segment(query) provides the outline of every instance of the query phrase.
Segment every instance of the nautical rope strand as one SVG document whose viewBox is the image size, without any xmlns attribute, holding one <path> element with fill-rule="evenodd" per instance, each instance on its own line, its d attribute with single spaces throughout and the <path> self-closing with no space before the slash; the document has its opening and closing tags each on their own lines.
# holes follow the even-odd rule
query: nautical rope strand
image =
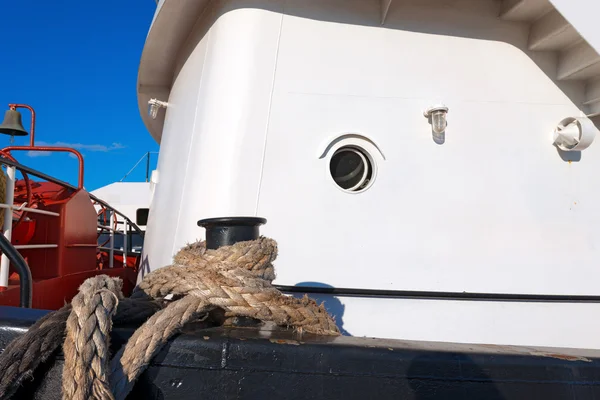
<svg viewBox="0 0 600 400">
<path fill-rule="evenodd" d="M 135 381 L 146 368 L 152 359 L 173 335 L 179 331 L 187 322 L 194 320 L 211 309 L 207 302 L 197 297 L 187 296 L 180 300 L 176 301 L 152 316 L 143 326 L 136 330 L 125 346 L 116 354 L 111 363 L 111 387 L 116 399 L 124 399 L 133 387 Z"/>
<path fill-rule="evenodd" d="M 66 328 L 66 337 L 64 341 L 63 350 L 65 357 L 62 379 L 63 399 L 74 400 L 86 400 L 90 398 L 106 400 L 114 400 L 108 385 L 108 377 L 106 372 L 109 356 L 108 352 L 110 332 L 112 328 L 112 318 L 116 311 L 119 301 L 122 296 L 121 288 L 122 282 L 104 275 L 93 279 L 88 279 L 80 286 L 79 292 L 72 300 L 72 310 L 68 318 Z"/>
<path fill-rule="evenodd" d="M 185 247 L 175 256 L 173 265 L 154 271 L 146 276 L 129 299 L 122 299 L 120 280 L 103 275 L 88 279 L 80 288 L 72 303 L 38 321 L 26 334 L 14 340 L 0 356 L 0 398 L 10 398 L 20 383 L 57 349 L 64 333 L 65 366 L 63 373 L 63 399 L 123 400 L 131 390 L 136 380 L 163 346 L 188 322 L 204 318 L 215 308 L 223 309 L 226 317 L 246 316 L 307 332 L 325 335 L 339 335 L 339 331 L 332 318 L 323 307 L 307 297 L 300 299 L 285 296 L 271 285 L 275 276 L 272 264 L 277 255 L 277 244 L 271 239 L 262 237 L 256 240 L 238 243 L 208 251 L 203 241 Z M 111 325 L 131 318 L 136 321 L 148 319 L 137 329 L 124 347 L 120 349 L 110 362 L 110 373 L 108 373 L 108 354 Z M 22 363 L 17 356 L 27 354 L 26 344 L 30 346 L 37 360 L 27 357 L 28 362 Z M 176 300 L 164 301 L 168 294 Z M 131 312 L 137 308 L 137 315 Z"/>
<path fill-rule="evenodd" d="M 67 319 L 71 311 L 71 303 L 57 311 L 47 314 L 30 327 L 26 333 L 14 339 L 0 355 L 0 399 L 10 398 L 26 378 L 30 378 L 38 366 L 46 361 L 61 345 L 64 339 Z M 161 308 L 157 302 L 141 299 L 134 300 L 122 299 L 118 306 L 118 312 L 113 319 L 115 324 L 124 323 L 141 323 Z"/>
<path fill-rule="evenodd" d="M 35 369 L 52 355 L 62 342 L 67 318 L 71 310 L 70 304 L 60 309 L 43 317 L 30 327 L 28 332 L 14 339 L 6 348 L 0 356 L 0 399 L 9 399 L 24 381 L 32 376 Z"/>
</svg>

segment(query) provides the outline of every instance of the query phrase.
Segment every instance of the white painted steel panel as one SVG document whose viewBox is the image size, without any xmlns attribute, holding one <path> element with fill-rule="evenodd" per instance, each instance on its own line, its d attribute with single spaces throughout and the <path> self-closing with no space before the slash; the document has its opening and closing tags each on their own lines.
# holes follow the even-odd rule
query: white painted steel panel
<svg viewBox="0 0 600 400">
<path fill-rule="evenodd" d="M 270 221 L 263 231 L 281 243 L 277 283 L 293 285 L 300 281 L 316 280 L 332 286 L 389 289 L 556 294 L 599 294 L 600 270 L 598 266 L 600 236 L 599 188 L 591 184 L 600 166 L 600 146 L 592 146 L 583 153 L 580 162 L 566 163 L 551 144 L 553 127 L 566 115 L 580 115 L 577 107 L 526 54 L 514 46 L 497 41 L 325 23 L 288 16 L 284 21 L 258 213 Z M 373 186 L 362 194 L 348 194 L 336 189 L 328 175 L 327 161 L 316 157 L 325 138 L 346 133 L 364 134 L 378 144 L 386 156 Z M 445 144 L 435 144 L 422 110 L 440 100 L 450 107 Z M 312 252 L 297 244 L 308 242 Z M 575 268 L 579 279 L 570 279 Z"/>
<path fill-rule="evenodd" d="M 409 299 L 383 299 L 340 297 L 313 294 L 309 296 L 319 302 L 324 302 L 325 307 L 335 318 L 344 335 L 414 340 L 505 345 L 564 347 L 591 349 L 600 349 L 599 324 L 593 316 L 600 312 L 600 304 L 584 303 L 567 303 L 468 301 Z"/>
<path fill-rule="evenodd" d="M 178 79 L 171 90 L 164 128 L 166 133 L 163 137 L 157 163 L 159 178 L 150 208 L 139 277 L 143 277 L 145 273 L 149 272 L 151 264 L 163 266 L 170 264 L 174 238 L 178 228 L 178 217 L 181 206 L 185 179 L 185 171 L 190 155 L 189 151 L 192 138 L 192 133 L 196 120 L 197 99 L 200 86 L 202 67 L 204 63 L 203 43 L 199 43 L 198 47 L 199 51 L 192 54 L 180 72 Z"/>
<path fill-rule="evenodd" d="M 150 214 L 149 224 L 158 228 L 147 239 L 145 247 L 150 270 L 170 264 L 173 253 L 189 242 L 201 237 L 204 233 L 197 225 L 197 220 L 218 215 L 254 215 L 256 211 L 274 74 L 282 14 L 249 9 L 226 12 L 212 26 L 210 31 L 193 51 L 177 77 L 169 101 L 170 105 L 162 140 L 158 168 L 160 176 Z"/>
<path fill-rule="evenodd" d="M 498 19 L 496 2 L 453 1 L 454 7 L 421 7 L 418 2 L 392 3 L 382 28 L 380 2 L 324 0 L 256 2 L 256 8 L 242 8 L 240 2 L 212 1 L 184 46 L 174 80 L 161 143 L 159 178 L 155 191 L 144 252 L 147 269 L 167 265 L 178 248 L 205 235 L 195 222 L 204 217 L 258 215 L 270 220 L 261 232 L 279 241 L 276 283 L 294 285 L 308 281 L 336 287 L 543 294 L 598 294 L 600 226 L 600 193 L 594 176 L 600 168 L 600 147 L 596 142 L 571 163 L 551 145 L 554 126 L 566 116 L 579 116 L 585 90 L 581 83 L 555 82 L 556 54 L 534 54 L 527 51 L 528 26 Z M 600 324 L 590 318 L 600 307 L 594 304 L 344 298 L 343 325 L 351 334 L 424 340 L 600 348 L 597 338 Z M 328 139 L 348 133 L 362 134 L 375 142 L 384 154 L 373 186 L 362 194 L 347 194 L 336 188 L 328 175 L 327 160 L 318 158 Z M 450 109 L 445 144 L 434 143 L 423 109 L 442 100 Z"/>
</svg>

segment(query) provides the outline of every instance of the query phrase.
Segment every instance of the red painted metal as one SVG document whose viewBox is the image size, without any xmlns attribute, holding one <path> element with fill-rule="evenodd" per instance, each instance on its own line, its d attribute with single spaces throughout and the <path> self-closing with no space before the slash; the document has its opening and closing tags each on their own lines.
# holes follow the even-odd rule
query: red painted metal
<svg viewBox="0 0 600 400">
<path fill-rule="evenodd" d="M 114 254 L 113 259 L 113 268 L 129 268 L 133 269 L 137 271 L 139 265 L 140 257 L 128 255 L 126 261 L 126 267 L 124 264 L 123 258 L 123 254 Z M 98 251 L 97 256 L 97 269 L 102 270 L 109 270 L 109 252 L 105 251 Z"/>
<path fill-rule="evenodd" d="M 24 104 L 10 104 L 8 105 L 11 110 L 15 110 L 18 108 L 24 108 L 28 109 L 31 113 L 31 117 L 30 138 L 30 147 L 34 147 L 35 131 L 35 121 L 36 117 L 35 110 L 31 106 Z"/>
<path fill-rule="evenodd" d="M 31 240 L 32 240 L 35 233 L 36 226 L 37 222 L 36 220 L 27 220 L 17 226 L 13 227 L 11 243 L 15 245 L 24 245 L 31 244 Z"/>
<path fill-rule="evenodd" d="M 57 244 L 58 248 L 40 249 L 21 249 L 20 251 L 30 267 L 33 280 L 33 308 L 56 309 L 61 307 L 75 295 L 79 286 L 85 279 L 98 274 L 105 274 L 122 278 L 124 282 L 123 290 L 126 295 L 133 289 L 136 280 L 139 257 L 133 254 L 128 256 L 124 266 L 122 254 L 114 254 L 113 268 L 109 268 L 109 253 L 98 250 L 98 239 L 97 234 L 98 214 L 86 190 L 75 190 L 50 182 L 31 182 L 32 199 L 37 209 L 60 213 L 59 217 L 29 212 L 29 219 L 13 231 L 11 242 L 16 245 L 29 244 Z M 9 286 L 6 291 L 0 291 L 0 305 L 19 305 L 19 279 L 17 274 L 11 271 Z M 15 202 L 22 202 L 29 194 L 23 180 L 18 180 L 15 186 Z"/>
<path fill-rule="evenodd" d="M 34 281 L 33 286 L 33 296 L 32 307 L 38 309 L 55 310 L 61 308 L 66 302 L 70 302 L 73 297 L 77 294 L 79 287 L 84 280 L 100 274 L 121 278 L 123 281 L 123 292 L 127 297 L 131 293 L 135 285 L 137 274 L 135 270 L 131 268 L 115 268 L 111 269 L 85 271 L 78 273 L 60 277 Z M 0 292 L 0 305 L 13 306 L 19 306 L 19 281 L 17 273 L 10 276 L 8 291 Z"/>
<path fill-rule="evenodd" d="M 14 211 L 21 216 L 13 227 L 11 242 L 15 245 L 54 244 L 56 248 L 21 249 L 20 252 L 30 267 L 33 280 L 33 307 L 44 309 L 58 309 L 71 300 L 84 280 L 95 275 L 102 274 L 123 278 L 123 294 L 128 295 L 135 285 L 140 257 L 131 253 L 125 260 L 122 254 L 113 254 L 113 268 L 108 268 L 110 253 L 98 249 L 98 221 L 99 215 L 88 193 L 83 189 L 84 179 L 84 162 L 81 153 L 70 147 L 35 146 L 35 111 L 31 106 L 24 104 L 9 104 L 9 109 L 25 108 L 31 111 L 30 146 L 10 146 L 0 150 L 0 156 L 16 161 L 10 151 L 68 152 L 75 155 L 79 162 L 78 188 L 76 189 L 51 182 L 34 182 L 23 172 L 23 180 L 15 181 L 15 197 L 14 204 L 27 203 L 28 207 L 59 213 L 59 216 L 48 215 L 22 211 Z M 19 306 L 19 276 L 15 271 L 9 271 L 9 288 L 0 288 L 0 305 Z"/>
<path fill-rule="evenodd" d="M 72 148 L 65 147 L 45 146 L 13 146 L 5 147 L 2 151 L 10 154 L 11 151 L 31 151 L 54 152 L 66 152 L 74 154 L 78 158 L 79 164 L 78 188 L 82 189 L 84 185 L 84 162 L 83 157 L 80 152 Z"/>
<path fill-rule="evenodd" d="M 27 196 L 25 201 L 30 208 L 32 204 L 32 197 L 30 180 L 26 172 L 21 171 L 27 191 Z M 13 225 L 13 230 L 22 223 L 27 213 L 23 212 L 17 221 Z M 12 161 L 17 162 L 17 161 L 10 153 L 0 150 L 0 155 L 7 158 Z"/>
</svg>

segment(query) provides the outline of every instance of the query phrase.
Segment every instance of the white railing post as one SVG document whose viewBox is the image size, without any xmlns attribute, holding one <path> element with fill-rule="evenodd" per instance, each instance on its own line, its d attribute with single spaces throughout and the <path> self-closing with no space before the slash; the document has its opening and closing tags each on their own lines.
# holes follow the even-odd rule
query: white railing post
<svg viewBox="0 0 600 400">
<path fill-rule="evenodd" d="M 127 237 L 128 223 L 126 219 L 124 221 L 124 230 L 123 249 L 123 267 L 126 267 L 127 257 L 128 235 Z"/>
<path fill-rule="evenodd" d="M 4 209 L 4 220 L 3 233 L 5 237 L 9 242 L 11 241 L 13 216 L 14 196 L 15 179 L 16 173 L 16 168 L 12 166 L 7 166 L 7 178 L 6 183 L 5 202 L 11 207 Z M 0 262 L 0 290 L 8 287 L 9 270 L 10 262 L 8 258 L 5 254 L 2 254 Z"/>
<path fill-rule="evenodd" d="M 18 207 L 11 206 L 7 204 L 4 204 L 0 203 L 0 208 L 4 209 L 8 209 L 12 211 L 25 211 L 25 212 L 41 214 L 51 216 L 55 216 L 57 217 L 61 215 L 58 213 L 53 212 L 44 210 L 36 209 L 38 208 L 25 207 L 25 203 Z"/>
<path fill-rule="evenodd" d="M 114 231 L 112 228 L 110 231 L 110 239 L 109 243 L 110 243 L 109 262 L 109 268 L 113 268 L 114 260 Z"/>
</svg>

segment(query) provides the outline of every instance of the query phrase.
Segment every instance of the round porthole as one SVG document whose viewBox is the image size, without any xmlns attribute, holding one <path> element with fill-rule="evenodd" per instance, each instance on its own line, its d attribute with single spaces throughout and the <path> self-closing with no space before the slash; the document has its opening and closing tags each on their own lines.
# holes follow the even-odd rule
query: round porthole
<svg viewBox="0 0 600 400">
<path fill-rule="evenodd" d="M 374 177 L 374 171 L 372 158 L 364 149 L 354 146 L 343 146 L 336 150 L 330 160 L 329 167 L 331 176 L 338 187 L 347 192 L 359 192 L 368 188 L 372 182 Z"/>
</svg>

